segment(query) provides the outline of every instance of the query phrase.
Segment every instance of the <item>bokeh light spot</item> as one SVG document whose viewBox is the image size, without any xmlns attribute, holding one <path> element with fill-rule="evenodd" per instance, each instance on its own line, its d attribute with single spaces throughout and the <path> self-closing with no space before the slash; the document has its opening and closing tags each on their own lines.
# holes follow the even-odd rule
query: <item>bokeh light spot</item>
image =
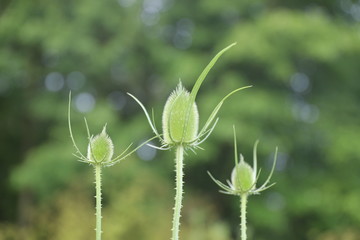
<svg viewBox="0 0 360 240">
<path fill-rule="evenodd" d="M 156 155 L 157 150 L 147 145 L 144 145 L 136 151 L 137 154 L 139 158 L 145 161 L 149 161 L 154 159 Z"/>
<path fill-rule="evenodd" d="M 127 8 L 133 6 L 135 2 L 135 0 L 118 0 L 118 2 L 120 5 L 121 6 Z"/>
<path fill-rule="evenodd" d="M 58 72 L 52 72 L 48 74 L 45 79 L 45 86 L 47 90 L 54 92 L 60 91 L 63 88 L 64 84 L 64 78 L 62 74 Z"/>
<path fill-rule="evenodd" d="M 306 74 L 302 73 L 296 73 L 291 77 L 290 82 L 290 84 L 293 91 L 297 93 L 303 93 L 307 91 L 309 89 L 310 83 L 309 77 Z"/>
<path fill-rule="evenodd" d="M 126 102 L 126 98 L 124 93 L 120 91 L 114 91 L 109 94 L 108 99 L 112 107 L 116 110 L 120 110 L 125 106 Z"/>
<path fill-rule="evenodd" d="M 94 109 L 95 103 L 95 98 L 89 93 L 81 93 L 77 95 L 75 99 L 75 105 L 78 110 L 79 111 L 85 113 L 85 112 L 89 112 Z"/>
<path fill-rule="evenodd" d="M 143 4 L 143 10 L 141 14 L 141 18 L 143 22 L 145 25 L 150 26 L 154 25 L 159 22 L 160 16 L 160 12 L 163 10 L 164 6 L 164 0 L 145 0 Z"/>
<path fill-rule="evenodd" d="M 293 105 L 293 110 L 292 108 L 294 118 L 301 121 L 308 123 L 314 123 L 318 120 L 319 116 L 319 110 L 317 106 L 309 104 L 302 102 L 298 102 Z"/>
<path fill-rule="evenodd" d="M 66 82 L 68 86 L 71 90 L 77 90 L 81 89 L 84 85 L 86 80 L 86 78 L 84 74 L 78 71 L 74 71 L 74 72 L 69 73 L 66 79 Z"/>
<path fill-rule="evenodd" d="M 178 21 L 176 25 L 176 30 L 173 37 L 173 43 L 176 48 L 181 49 L 186 49 L 190 47 L 192 43 L 192 34 L 194 26 L 193 22 L 190 19 L 184 18 Z"/>
</svg>

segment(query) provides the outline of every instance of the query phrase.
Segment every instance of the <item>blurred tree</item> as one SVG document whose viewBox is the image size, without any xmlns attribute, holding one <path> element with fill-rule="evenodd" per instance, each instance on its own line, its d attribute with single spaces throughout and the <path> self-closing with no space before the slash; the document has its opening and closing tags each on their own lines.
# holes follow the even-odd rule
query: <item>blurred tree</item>
<svg viewBox="0 0 360 240">
<path fill-rule="evenodd" d="M 202 69 L 215 52 L 235 40 L 239 44 L 214 67 L 199 94 L 200 121 L 211 112 L 211 107 L 228 91 L 237 87 L 252 84 L 253 88 L 233 96 L 220 112 L 220 121 L 212 136 L 203 146 L 207 150 L 188 156 L 185 191 L 189 192 L 184 211 L 183 236 L 187 239 L 209 239 L 220 234 L 225 239 L 235 238 L 238 228 L 238 203 L 218 193 L 206 174 L 208 169 L 223 180 L 229 175 L 233 163 L 231 126 L 235 124 L 239 133 L 240 152 L 249 160 L 253 143 L 260 138 L 259 160 L 267 166 L 270 152 L 278 145 L 281 151 L 275 176 L 277 184 L 271 191 L 253 199 L 249 207 L 249 229 L 254 239 L 358 239 L 360 221 L 359 162 L 360 152 L 357 141 L 359 133 L 359 98 L 360 86 L 358 82 L 360 53 L 358 29 L 360 2 L 350 0 L 328 1 L 298 1 L 264 0 L 229 2 L 220 1 L 130 0 L 92 2 L 86 1 L 5 0 L 0 3 L 0 147 L 1 154 L 0 183 L 0 239 L 24 239 L 21 234 L 37 239 L 50 239 L 49 234 L 62 238 L 68 233 L 67 239 L 89 239 L 87 221 L 71 232 L 71 223 L 79 221 L 68 208 L 76 208 L 79 212 L 78 217 L 91 215 L 92 184 L 87 176 L 88 169 L 77 163 L 71 155 L 72 147 L 68 135 L 66 121 L 67 98 L 69 90 L 74 91 L 73 121 L 76 138 L 86 147 L 86 136 L 82 116 L 86 114 L 93 134 L 98 133 L 106 121 L 111 136 L 119 151 L 130 142 L 138 143 L 151 134 L 139 108 L 125 93 L 135 93 L 148 106 L 155 106 L 155 116 L 159 116 L 166 98 L 180 78 L 189 90 Z M 171 155 L 144 148 L 131 159 L 109 171 L 105 212 L 105 221 L 111 220 L 107 228 L 109 238 L 131 238 L 131 233 L 135 231 L 134 239 L 167 238 L 170 231 L 167 225 L 171 220 L 167 215 L 171 205 L 173 177 Z M 164 221 L 150 228 L 146 225 L 160 218 L 156 213 L 161 213 Z M 73 182 L 83 182 L 82 190 L 78 194 Z M 126 224 L 116 225 L 122 215 L 126 215 Z M 58 225 L 46 224 L 55 214 Z M 160 197 L 158 202 L 148 195 L 153 193 Z M 152 161 L 138 163 L 135 157 Z M 144 170 L 149 182 L 142 179 Z M 18 224 L 28 227 L 20 231 Z"/>
</svg>

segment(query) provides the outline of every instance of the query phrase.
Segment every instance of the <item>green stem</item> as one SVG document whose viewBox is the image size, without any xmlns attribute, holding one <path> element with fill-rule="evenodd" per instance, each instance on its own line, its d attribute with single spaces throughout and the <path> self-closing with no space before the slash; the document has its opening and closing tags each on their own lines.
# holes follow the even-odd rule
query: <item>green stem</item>
<svg viewBox="0 0 360 240">
<path fill-rule="evenodd" d="M 182 145 L 178 145 L 176 151 L 176 157 L 175 161 L 176 163 L 176 189 L 175 187 L 176 191 L 175 203 L 173 219 L 172 238 L 172 240 L 178 240 L 179 238 L 179 231 L 180 221 L 181 213 L 180 215 L 182 205 L 183 185 L 183 158 L 184 150 Z"/>
<path fill-rule="evenodd" d="M 241 227 L 241 240 L 245 240 L 247 239 L 247 235 L 246 233 L 247 229 L 246 222 L 246 215 L 247 197 L 248 197 L 247 194 L 242 194 L 241 197 Z"/>
<path fill-rule="evenodd" d="M 102 209 L 101 200 L 101 164 L 96 164 L 95 167 L 95 177 L 96 195 L 95 197 L 96 199 L 96 240 L 101 240 L 102 229 L 101 224 L 102 218 L 101 207 Z"/>
</svg>

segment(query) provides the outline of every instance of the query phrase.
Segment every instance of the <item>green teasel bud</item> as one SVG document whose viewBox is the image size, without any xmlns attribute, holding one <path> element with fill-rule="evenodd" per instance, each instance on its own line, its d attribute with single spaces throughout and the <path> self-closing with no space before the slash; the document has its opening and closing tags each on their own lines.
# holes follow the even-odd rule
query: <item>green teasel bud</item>
<svg viewBox="0 0 360 240">
<path fill-rule="evenodd" d="M 184 143 L 190 143 L 196 140 L 197 138 L 199 123 L 199 116 L 196 104 L 195 102 L 189 107 L 190 101 L 191 101 L 190 94 L 182 85 L 180 81 L 176 89 L 169 97 L 166 102 L 164 109 L 162 118 L 163 126 L 163 136 L 165 144 L 174 145 Z M 188 106 L 190 109 L 188 111 Z"/>
<path fill-rule="evenodd" d="M 106 127 L 105 125 L 102 131 L 102 132 L 94 137 L 91 137 L 90 140 L 88 147 L 87 155 L 87 159 L 94 163 L 105 163 L 110 162 L 112 157 L 114 153 L 114 148 L 112 140 L 110 138 L 106 132 Z"/>
<path fill-rule="evenodd" d="M 242 192 L 243 193 L 247 193 L 252 190 L 255 189 L 256 178 L 256 174 L 251 166 L 245 162 L 242 155 L 240 155 L 240 162 L 236 164 L 232 172 L 231 177 L 231 182 L 234 189 L 233 190 Z"/>
</svg>

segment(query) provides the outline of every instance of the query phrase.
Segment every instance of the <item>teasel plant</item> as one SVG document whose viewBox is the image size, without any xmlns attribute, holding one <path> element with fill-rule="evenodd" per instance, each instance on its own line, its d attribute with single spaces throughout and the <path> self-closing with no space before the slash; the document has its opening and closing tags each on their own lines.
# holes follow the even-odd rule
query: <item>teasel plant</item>
<svg viewBox="0 0 360 240">
<path fill-rule="evenodd" d="M 149 139 L 138 146 L 130 150 L 133 144 L 131 142 L 128 146 L 124 151 L 115 157 L 113 157 L 114 153 L 114 144 L 109 136 L 106 131 L 106 123 L 101 132 L 101 133 L 95 136 L 91 135 L 86 118 L 84 116 L 84 120 L 87 133 L 88 143 L 87 150 L 86 154 L 82 153 L 77 145 L 73 135 L 72 127 L 71 122 L 71 92 L 69 93 L 68 114 L 68 126 L 71 140 L 75 150 L 74 156 L 81 162 L 86 163 L 90 165 L 94 168 L 95 178 L 95 188 L 96 192 L 95 196 L 96 202 L 95 212 L 96 218 L 96 226 L 95 230 L 96 234 L 96 240 L 101 240 L 102 232 L 102 183 L 101 179 L 102 175 L 102 167 L 108 167 L 120 162 L 129 156 L 141 147 L 157 137 L 156 136 Z"/>
<path fill-rule="evenodd" d="M 175 180 L 175 202 L 172 225 L 172 240 L 178 240 L 179 238 L 181 210 L 182 206 L 183 190 L 184 180 L 183 182 L 184 170 L 184 153 L 188 150 L 195 152 L 196 149 L 202 149 L 199 145 L 205 141 L 210 135 L 214 129 L 218 121 L 217 114 L 226 99 L 238 91 L 251 87 L 247 86 L 235 89 L 224 97 L 216 106 L 199 132 L 199 115 L 195 99 L 198 92 L 205 78 L 220 56 L 237 43 L 233 43 L 219 52 L 214 57 L 201 73 L 194 85 L 191 92 L 187 92 L 180 81 L 176 88 L 169 96 L 165 104 L 162 116 L 162 135 L 158 131 L 155 124 L 153 110 L 152 112 L 152 118 L 142 103 L 132 94 L 128 93 L 140 106 L 144 112 L 152 130 L 157 138 L 160 140 L 161 145 L 157 146 L 149 145 L 155 148 L 162 150 L 167 150 L 175 148 L 175 171 L 176 175 Z"/>
<path fill-rule="evenodd" d="M 259 194 L 263 191 L 273 186 L 276 183 L 270 183 L 271 178 L 275 169 L 277 157 L 278 148 L 276 146 L 273 163 L 270 173 L 264 183 L 259 187 L 256 186 L 261 170 L 257 171 L 257 146 L 259 142 L 258 140 L 255 142 L 253 150 L 253 165 L 252 167 L 244 161 L 244 158 L 242 154 L 240 154 L 240 161 L 238 158 L 236 138 L 236 133 L 235 126 L 233 126 L 234 136 L 235 167 L 233 169 L 231 175 L 231 181 L 227 179 L 226 184 L 214 178 L 210 172 L 208 173 L 212 180 L 221 188 L 220 192 L 226 194 L 238 196 L 240 197 L 240 224 L 241 240 L 247 240 L 247 229 L 246 212 L 248 197 L 251 195 L 255 195 Z"/>
</svg>

